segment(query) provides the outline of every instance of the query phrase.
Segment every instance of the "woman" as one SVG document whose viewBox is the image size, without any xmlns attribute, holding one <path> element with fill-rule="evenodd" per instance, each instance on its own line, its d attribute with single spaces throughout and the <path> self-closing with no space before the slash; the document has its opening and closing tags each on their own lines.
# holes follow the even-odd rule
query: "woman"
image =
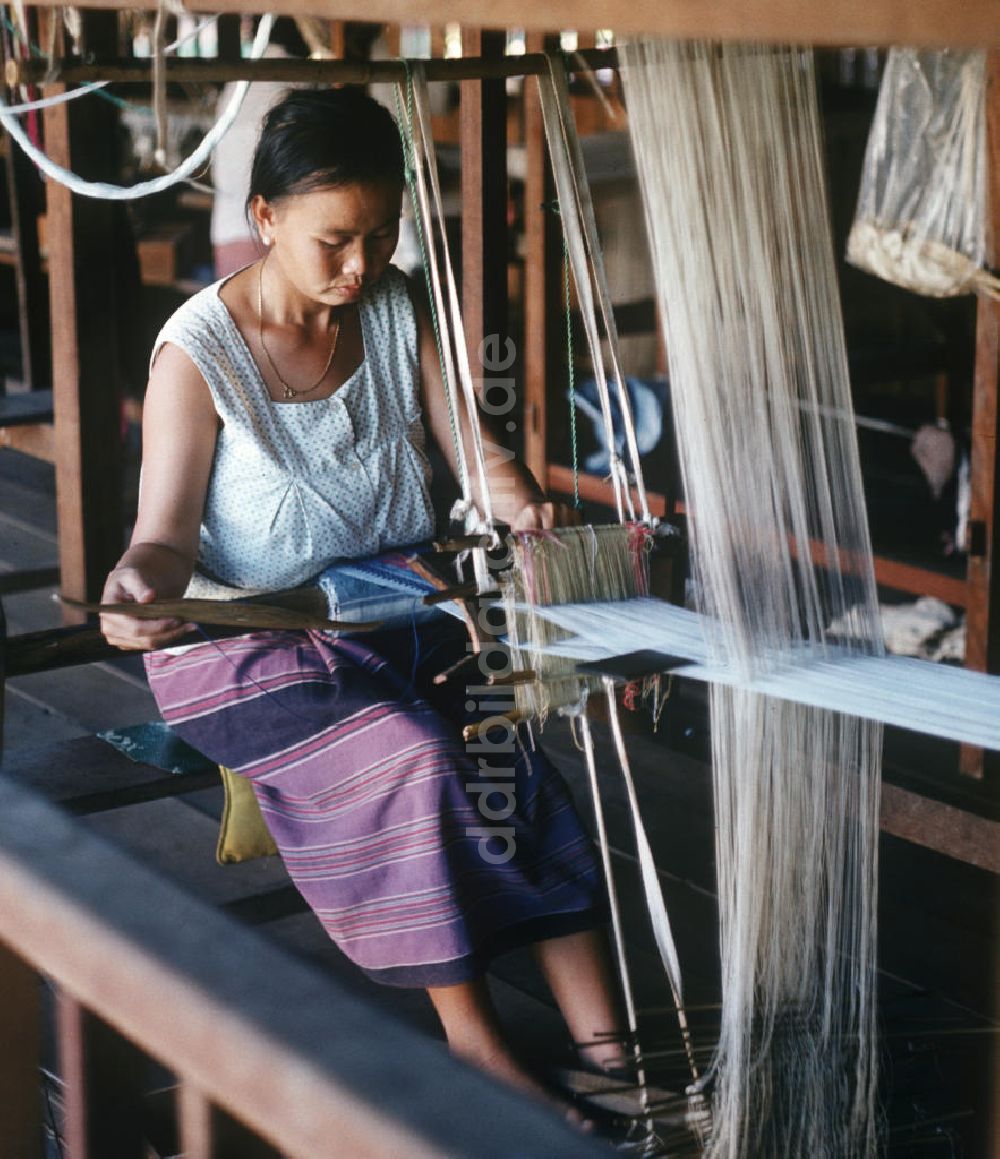
<svg viewBox="0 0 1000 1159">
<path fill-rule="evenodd" d="M 423 440 L 425 426 L 455 468 L 453 442 L 432 329 L 390 259 L 396 244 L 404 179 L 398 130 L 385 109 L 356 90 L 294 91 L 268 113 L 253 161 L 249 210 L 267 256 L 192 298 L 165 324 L 154 349 L 144 417 L 144 457 L 139 513 L 131 545 L 106 582 L 104 601 L 147 601 L 184 594 L 195 573 L 244 589 L 275 590 L 306 582 L 336 559 L 363 557 L 427 538 L 433 530 Z M 504 1041 L 482 975 L 492 953 L 530 942 L 586 1061 L 600 1067 L 620 1061 L 621 1047 L 601 935 L 602 888 L 591 851 L 563 783 L 544 757 L 517 747 L 511 760 L 516 813 L 509 819 L 515 855 L 505 861 L 478 841 L 484 819 L 476 807 L 479 766 L 461 742 L 466 690 L 440 691 L 429 678 L 465 654 L 465 638 L 441 620 L 403 631 L 333 639 L 320 632 L 267 631 L 170 650 L 190 625 L 107 615 L 101 620 L 107 640 L 123 648 L 146 650 L 150 685 L 168 723 L 209 757 L 249 777 L 291 876 L 337 944 L 373 978 L 393 985 L 426 986 L 454 1051 L 515 1085 L 538 1091 Z M 491 470 L 500 516 L 518 527 L 551 527 L 570 513 L 544 499 L 524 469 L 510 461 Z"/>
</svg>

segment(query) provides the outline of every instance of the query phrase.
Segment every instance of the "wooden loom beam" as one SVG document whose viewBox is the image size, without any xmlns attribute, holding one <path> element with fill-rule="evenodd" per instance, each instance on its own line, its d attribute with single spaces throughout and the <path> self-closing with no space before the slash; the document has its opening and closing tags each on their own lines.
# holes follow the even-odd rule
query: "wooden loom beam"
<svg viewBox="0 0 1000 1159">
<path fill-rule="evenodd" d="M 397 60 L 263 58 L 230 60 L 170 57 L 164 62 L 167 79 L 175 82 L 214 83 L 245 80 L 297 83 L 337 83 L 358 84 L 405 81 L 406 65 Z M 477 81 L 543 73 L 548 68 L 545 56 L 540 52 L 511 56 L 504 55 L 499 40 L 486 39 L 487 50 L 479 52 L 479 32 L 465 31 L 465 44 L 472 50 L 459 58 L 431 58 L 423 64 L 428 81 Z M 8 61 L 7 75 L 13 83 L 39 83 L 44 80 L 77 83 L 99 80 L 128 83 L 151 83 L 152 68 L 150 59 L 117 58 L 109 54 L 83 60 L 72 58 L 55 61 L 51 68 L 45 60 Z M 573 55 L 586 61 L 594 69 L 617 67 L 617 49 L 587 49 Z M 486 33 L 487 38 L 504 37 L 503 33 Z"/>
<path fill-rule="evenodd" d="M 835 5 L 819 5 L 807 0 L 760 0 L 752 5 L 743 0 L 717 0 L 699 4 L 686 0 L 506 0 L 499 4 L 490 0 L 425 0 L 417 7 L 412 0 L 371 0 L 356 8 L 339 0 L 275 0 L 266 6 L 277 15 L 310 15 L 331 19 L 357 19 L 405 24 L 418 20 L 432 25 L 458 20 L 471 27 L 521 27 L 531 30 L 612 28 L 619 33 L 644 33 L 684 38 L 736 39 L 828 45 L 877 45 L 902 44 L 934 46 L 1000 45 L 1000 7 L 995 0 L 920 0 L 841 0 Z M 187 0 L 185 7 L 192 12 L 258 13 L 262 6 L 259 0 Z M 84 0 L 82 7 L 113 9 L 122 6 L 112 0 Z M 133 0 L 130 9 L 155 10 L 158 0 Z M 57 7 L 57 0 L 43 0 L 39 6 Z"/>
</svg>

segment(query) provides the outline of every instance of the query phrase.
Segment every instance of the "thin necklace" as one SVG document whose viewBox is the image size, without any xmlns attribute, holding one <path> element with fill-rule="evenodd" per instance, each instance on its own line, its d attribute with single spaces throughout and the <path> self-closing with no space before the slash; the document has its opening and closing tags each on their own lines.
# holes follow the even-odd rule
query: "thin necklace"
<svg viewBox="0 0 1000 1159">
<path fill-rule="evenodd" d="M 264 337 L 262 278 L 266 258 L 260 263 L 258 279 L 258 332 L 260 345 L 274 374 L 283 387 L 283 399 L 289 399 L 311 393 L 319 387 L 326 377 L 336 352 L 340 330 L 340 318 L 335 319 L 331 349 L 321 375 L 312 386 L 305 388 L 294 388 L 283 378 L 267 348 Z"/>
</svg>

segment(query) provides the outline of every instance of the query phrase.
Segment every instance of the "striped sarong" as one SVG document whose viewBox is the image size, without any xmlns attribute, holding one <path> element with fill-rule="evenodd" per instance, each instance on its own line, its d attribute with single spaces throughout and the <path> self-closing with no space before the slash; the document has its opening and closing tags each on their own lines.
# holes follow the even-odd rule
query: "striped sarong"
<svg viewBox="0 0 1000 1159">
<path fill-rule="evenodd" d="M 291 878 L 336 944 L 372 978 L 399 986 L 446 986 L 478 976 L 493 955 L 518 945 L 592 928 L 604 919 L 604 891 L 592 849 L 562 778 L 540 750 L 529 751 L 514 730 L 492 730 L 482 741 L 465 744 L 461 725 L 491 711 L 470 696 L 462 678 L 435 687 L 430 679 L 465 655 L 467 637 L 463 625 L 444 615 L 431 621 L 339 640 L 319 632 L 267 631 L 146 655 L 150 685 L 164 718 L 188 742 L 215 761 L 248 776 Z"/>
</svg>

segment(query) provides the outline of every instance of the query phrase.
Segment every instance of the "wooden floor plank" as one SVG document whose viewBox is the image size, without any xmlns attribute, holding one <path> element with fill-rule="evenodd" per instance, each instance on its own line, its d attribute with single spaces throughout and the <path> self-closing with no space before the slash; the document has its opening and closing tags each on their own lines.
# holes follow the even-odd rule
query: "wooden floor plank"
<svg viewBox="0 0 1000 1159">
<path fill-rule="evenodd" d="M 0 513 L 0 560 L 12 567 L 40 568 L 58 565 L 55 536 L 32 525 L 26 521 L 8 514 Z"/>
<path fill-rule="evenodd" d="M 62 622 L 62 615 L 56 587 L 49 587 L 14 593 L 4 597 L 3 602 L 8 634 L 12 636 L 18 634 L 43 630 L 60 626 Z"/>
<path fill-rule="evenodd" d="M 8 685 L 4 701 L 4 751 L 1 755 L 4 771 L 14 751 L 34 749 L 47 743 L 58 743 L 87 736 L 89 730 L 63 714 Z"/>
<path fill-rule="evenodd" d="M 221 867 L 214 861 L 218 827 L 214 820 L 172 798 L 139 804 L 88 816 L 83 820 L 87 827 L 127 850 L 147 865 L 185 887 L 210 904 L 218 905 L 287 883 L 288 878 L 280 859 L 272 857 Z"/>
<path fill-rule="evenodd" d="M 0 486 L 3 492 L 2 514 L 4 518 L 15 518 L 20 522 L 30 524 L 37 534 L 47 537 L 54 543 L 57 535 L 57 526 L 52 493 L 48 489 L 26 483 L 19 479 L 7 477 L 0 470 Z M 8 453 L 0 448 L 0 463 Z"/>
<path fill-rule="evenodd" d="M 4 493 L 6 493 L 6 484 L 11 483 L 28 488 L 40 494 L 48 496 L 53 504 L 54 513 L 55 489 L 55 472 L 52 464 L 38 460 L 26 454 L 10 449 L 0 449 L 0 483 L 4 484 Z"/>
<path fill-rule="evenodd" d="M 129 785 L 146 783 L 164 776 L 163 772 L 130 759 L 113 746 L 88 733 L 84 736 L 42 746 L 18 748 L 7 752 L 4 763 L 4 774 L 16 777 L 53 802 L 62 804 L 85 793 L 110 792 Z"/>
<path fill-rule="evenodd" d="M 148 688 L 137 687 L 134 681 L 126 678 L 110 667 L 92 665 L 87 667 L 87 681 L 81 681 L 76 669 L 64 669 L 14 678 L 9 681 L 9 687 L 19 690 L 39 703 L 46 704 L 91 732 L 138 724 L 159 719 L 159 712 Z"/>
</svg>

